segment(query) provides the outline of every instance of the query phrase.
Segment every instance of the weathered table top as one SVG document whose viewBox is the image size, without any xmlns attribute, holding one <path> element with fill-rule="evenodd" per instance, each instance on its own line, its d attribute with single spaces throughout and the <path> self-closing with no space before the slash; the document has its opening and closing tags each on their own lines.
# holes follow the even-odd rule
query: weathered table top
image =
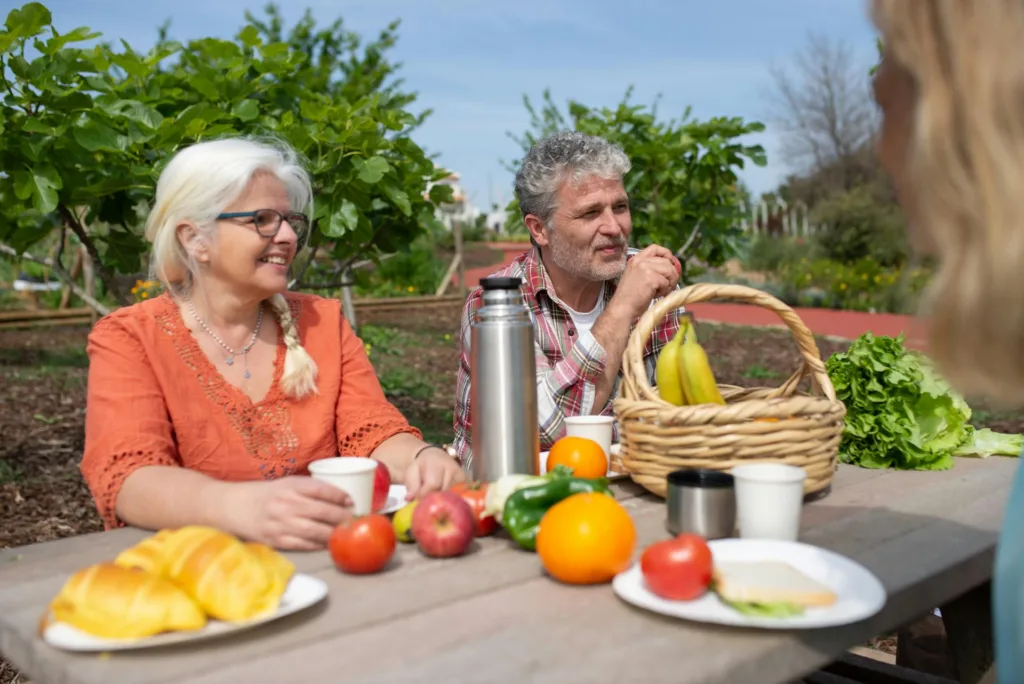
<svg viewBox="0 0 1024 684">
<path fill-rule="evenodd" d="M 890 593 L 886 608 L 872 620 L 843 627 L 792 633 L 734 629 L 679 621 L 637 609 L 619 600 L 609 585 L 582 588 L 561 585 L 545 577 L 535 554 L 515 550 L 505 537 L 486 538 L 466 557 L 447 560 L 427 559 L 411 545 L 400 545 L 395 568 L 375 576 L 353 577 L 336 572 L 325 552 L 293 554 L 298 570 L 321 577 L 329 584 L 329 598 L 309 610 L 231 637 L 155 650 L 75 655 L 54 650 L 36 637 L 40 612 L 74 569 L 113 556 L 145 535 L 139 530 L 120 530 L 0 551 L 0 651 L 35 682 L 120 683 L 192 682 L 196 684 L 321 681 L 370 682 L 629 682 L 642 671 L 646 682 L 788 682 L 829 663 L 850 647 L 919 616 L 990 579 L 995 545 L 1017 459 L 990 458 L 986 460 L 960 459 L 947 472 L 883 472 L 841 466 L 829 495 L 804 507 L 801 540 L 837 551 L 862 563 L 878 575 Z M 614 488 L 636 521 L 639 550 L 664 536 L 664 504 L 629 481 Z"/>
</svg>

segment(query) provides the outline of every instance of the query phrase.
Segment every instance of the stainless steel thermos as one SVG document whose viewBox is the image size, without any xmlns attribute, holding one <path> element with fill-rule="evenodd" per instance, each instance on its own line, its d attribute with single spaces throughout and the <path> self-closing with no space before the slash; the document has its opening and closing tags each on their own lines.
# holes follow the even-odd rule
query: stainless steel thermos
<svg viewBox="0 0 1024 684">
<path fill-rule="evenodd" d="M 471 425 L 472 457 L 469 471 L 476 481 L 491 481 L 510 473 L 538 474 L 539 444 L 534 325 L 520 293 L 521 280 L 517 277 L 493 277 L 480 280 L 483 302 L 470 325 Z"/>
</svg>

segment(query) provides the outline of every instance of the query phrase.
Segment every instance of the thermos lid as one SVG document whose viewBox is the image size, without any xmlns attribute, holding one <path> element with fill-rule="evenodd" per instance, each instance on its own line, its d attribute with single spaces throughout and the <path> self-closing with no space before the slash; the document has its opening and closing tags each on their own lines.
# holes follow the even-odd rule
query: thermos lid
<svg viewBox="0 0 1024 684">
<path fill-rule="evenodd" d="M 497 290 L 516 290 L 520 288 L 522 280 L 518 277 L 490 277 L 481 279 L 479 283 L 481 287 L 484 291 Z"/>
</svg>

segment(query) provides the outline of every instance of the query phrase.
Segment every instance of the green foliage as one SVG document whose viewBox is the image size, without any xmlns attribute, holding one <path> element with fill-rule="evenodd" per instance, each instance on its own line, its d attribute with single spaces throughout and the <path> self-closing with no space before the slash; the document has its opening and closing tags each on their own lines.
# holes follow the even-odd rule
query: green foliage
<svg viewBox="0 0 1024 684">
<path fill-rule="evenodd" d="M 743 260 L 744 268 L 749 271 L 762 272 L 776 272 L 783 266 L 794 262 L 813 258 L 815 250 L 814 243 L 804 238 L 793 238 L 780 235 L 776 236 L 760 234 L 753 238 L 745 251 Z"/>
<path fill-rule="evenodd" d="M 659 122 L 656 103 L 650 107 L 630 103 L 631 87 L 616 108 L 591 108 L 575 101 L 568 102 L 568 116 L 564 115 L 552 99 L 549 91 L 544 91 L 542 108 L 538 111 L 525 96 L 524 101 L 531 118 L 530 129 L 521 137 L 512 136 L 525 152 L 539 139 L 557 131 L 571 129 L 602 137 L 621 146 L 632 161 L 632 169 L 624 181 L 630 195 L 633 226 L 632 243 L 639 248 L 657 242 L 675 251 L 683 249 L 692 233 L 696 236 L 686 251 L 688 256 L 709 266 L 718 266 L 736 254 L 744 239 L 739 227 L 741 190 L 736 173 L 748 161 L 762 167 L 767 163 L 762 146 L 741 144 L 739 137 L 764 130 L 764 125 L 734 117 L 716 117 L 706 121 L 691 120 L 689 107 L 680 119 Z M 509 232 L 523 232 L 517 200 L 508 206 L 510 221 Z M 684 281 L 698 274 L 684 263 Z"/>
<path fill-rule="evenodd" d="M 434 203 L 450 199 L 450 188 L 437 186 L 425 197 L 428 182 L 445 176 L 409 136 L 427 113 L 417 117 L 406 110 L 416 95 L 400 92 L 385 52 L 396 42 L 397 21 L 366 46 L 339 21 L 319 30 L 308 12 L 286 36 L 278 10 L 270 4 L 264 21 L 249 15 L 233 40 L 206 38 L 184 44 L 168 39 L 164 30 L 155 48 L 143 54 L 126 45 L 75 46 L 99 35 L 83 27 L 61 35 L 52 24 L 49 9 L 34 1 L 10 12 L 0 36 L 0 86 L 4 93 L 0 109 L 0 166 L 9 174 L 0 180 L 0 239 L 21 251 L 39 242 L 56 226 L 71 229 L 89 251 L 108 290 L 122 303 L 128 301 L 112 274 L 139 272 L 147 248 L 139 228 L 161 167 L 177 149 L 197 141 L 238 134 L 280 137 L 291 144 L 307 159 L 316 192 L 312 245 L 321 247 L 338 261 L 349 261 L 366 252 L 371 259 L 411 243 L 434 219 Z"/>
<path fill-rule="evenodd" d="M 434 294 L 448 268 L 449 260 L 438 257 L 437 239 L 433 234 L 425 233 L 416 238 L 411 244 L 383 260 L 372 270 L 356 272 L 356 288 L 359 294 L 372 297 L 410 296 Z"/>
<path fill-rule="evenodd" d="M 884 266 L 899 266 L 905 262 L 908 250 L 905 233 L 905 223 L 898 206 L 879 197 L 873 186 L 859 186 L 821 201 L 812 211 L 812 223 L 821 226 L 816 237 L 825 258 L 847 263 L 870 257 Z"/>
<path fill-rule="evenodd" d="M 901 313 L 912 313 L 923 289 L 928 285 L 931 275 L 929 270 L 922 268 L 887 268 L 870 258 L 864 258 L 850 264 L 824 259 L 802 259 L 783 263 L 773 276 L 773 280 L 781 290 L 779 296 L 790 304 L 849 310 Z"/>
</svg>

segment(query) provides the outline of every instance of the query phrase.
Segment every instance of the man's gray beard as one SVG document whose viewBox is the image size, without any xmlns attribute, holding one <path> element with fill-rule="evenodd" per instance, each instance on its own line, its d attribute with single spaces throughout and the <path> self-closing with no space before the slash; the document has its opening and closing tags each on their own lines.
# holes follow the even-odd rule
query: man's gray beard
<svg viewBox="0 0 1024 684">
<path fill-rule="evenodd" d="M 573 248 L 560 239 L 553 236 L 550 242 L 551 261 L 561 270 L 577 278 L 593 282 L 599 282 L 616 279 L 622 275 L 626 264 L 625 253 L 625 242 L 620 243 L 623 250 L 622 256 L 619 262 L 606 264 L 601 268 L 596 269 L 592 267 L 590 259 L 592 254 L 589 247 L 584 251 Z"/>
</svg>

